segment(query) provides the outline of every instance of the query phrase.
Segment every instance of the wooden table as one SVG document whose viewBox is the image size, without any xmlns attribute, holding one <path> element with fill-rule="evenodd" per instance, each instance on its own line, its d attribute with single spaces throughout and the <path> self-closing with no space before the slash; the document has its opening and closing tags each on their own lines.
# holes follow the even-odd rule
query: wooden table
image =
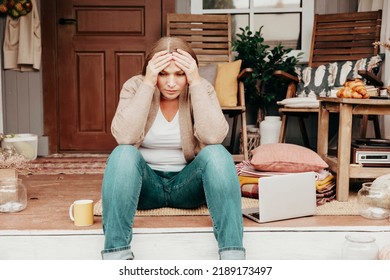
<svg viewBox="0 0 390 280">
<path fill-rule="evenodd" d="M 349 196 L 349 182 L 350 178 L 366 178 L 373 179 L 385 174 L 390 173 L 390 168 L 380 167 L 364 167 L 360 164 L 351 164 L 352 119 L 353 115 L 383 115 L 390 114 L 390 99 L 360 99 L 338 98 L 319 97 L 320 102 L 320 106 L 318 122 L 318 131 L 317 152 L 328 164 L 331 171 L 335 172 L 336 176 L 336 199 L 340 201 L 347 201 Z M 338 144 L 337 157 L 328 156 L 329 117 L 329 113 L 339 113 Z"/>
</svg>

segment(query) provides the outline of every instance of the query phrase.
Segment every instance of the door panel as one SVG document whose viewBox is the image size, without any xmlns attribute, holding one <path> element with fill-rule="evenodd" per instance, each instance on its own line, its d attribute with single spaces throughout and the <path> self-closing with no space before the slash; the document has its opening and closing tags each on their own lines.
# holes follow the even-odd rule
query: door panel
<svg viewBox="0 0 390 280">
<path fill-rule="evenodd" d="M 110 127 L 119 98 L 119 93 L 123 83 L 130 77 L 141 72 L 145 55 L 148 49 L 162 34 L 161 1 L 151 0 L 114 0 L 110 1 L 94 0 L 85 0 L 63 1 L 57 0 L 57 19 L 64 18 L 67 24 L 58 24 L 57 28 L 58 40 L 58 68 L 59 78 L 58 82 L 59 142 L 59 151 L 100 152 L 109 152 L 117 145 L 111 134 Z"/>
<path fill-rule="evenodd" d="M 76 9 L 77 23 L 77 29 L 78 33 L 105 33 L 116 34 L 125 33 L 135 35 L 144 35 L 144 20 L 145 11 L 142 7 L 136 8 L 103 8 L 96 7 L 92 8 L 80 8 Z"/>
<path fill-rule="evenodd" d="M 104 85 L 105 76 L 104 69 L 104 53 L 77 53 L 77 66 L 78 71 L 77 76 L 78 85 L 76 89 L 77 93 L 78 101 L 77 115 L 79 116 L 79 124 L 80 132 L 105 132 L 105 127 L 101 124 L 105 124 L 105 116 L 104 112 L 106 111 L 104 94 L 105 96 Z"/>
</svg>

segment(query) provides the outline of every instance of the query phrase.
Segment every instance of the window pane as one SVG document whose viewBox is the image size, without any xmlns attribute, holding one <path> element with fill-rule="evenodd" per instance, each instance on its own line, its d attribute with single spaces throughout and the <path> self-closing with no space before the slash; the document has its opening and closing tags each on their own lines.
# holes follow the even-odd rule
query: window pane
<svg viewBox="0 0 390 280">
<path fill-rule="evenodd" d="M 254 0 L 254 7 L 257 8 L 297 8 L 301 7 L 301 0 Z"/>
<path fill-rule="evenodd" d="M 243 33 L 239 30 L 240 26 L 242 28 L 246 28 L 244 27 L 249 26 L 249 15 L 247 14 L 239 14 L 237 15 L 232 15 L 232 38 L 233 42 L 236 38 L 236 34 L 239 33 L 239 34 Z"/>
<path fill-rule="evenodd" d="M 301 49 L 300 35 L 301 20 L 300 13 L 287 13 L 283 14 L 256 14 L 254 19 L 255 25 L 255 30 L 259 30 L 260 27 L 263 26 L 262 33 L 266 43 L 272 47 L 278 45 L 279 42 L 281 42 L 283 46 L 295 49 Z"/>
<path fill-rule="evenodd" d="M 203 9 L 236 9 L 249 8 L 249 0 L 203 0 Z"/>
</svg>

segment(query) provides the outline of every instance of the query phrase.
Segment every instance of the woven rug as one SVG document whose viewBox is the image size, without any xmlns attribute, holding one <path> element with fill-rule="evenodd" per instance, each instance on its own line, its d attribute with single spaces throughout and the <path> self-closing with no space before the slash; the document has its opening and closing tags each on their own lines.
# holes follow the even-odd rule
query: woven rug
<svg viewBox="0 0 390 280">
<path fill-rule="evenodd" d="M 49 156 L 43 157 L 39 157 L 35 160 L 27 162 L 22 168 L 18 168 L 19 174 L 24 175 L 47 175 L 70 174 L 103 174 L 105 169 L 106 163 L 108 156 L 107 154 L 54 154 Z"/>
<path fill-rule="evenodd" d="M 357 207 L 357 199 L 356 194 L 352 193 L 349 198 L 348 202 L 342 202 L 334 200 L 317 207 L 316 215 L 323 216 L 338 216 L 359 215 Z M 210 215 L 206 206 L 203 206 L 195 209 L 181 209 L 171 208 L 167 207 L 149 210 L 137 210 L 136 216 L 187 216 L 206 215 Z M 255 207 L 259 204 L 257 199 L 242 197 L 242 208 L 245 209 Z M 94 206 L 94 213 L 97 217 L 102 215 L 102 203 L 100 199 Z"/>
</svg>

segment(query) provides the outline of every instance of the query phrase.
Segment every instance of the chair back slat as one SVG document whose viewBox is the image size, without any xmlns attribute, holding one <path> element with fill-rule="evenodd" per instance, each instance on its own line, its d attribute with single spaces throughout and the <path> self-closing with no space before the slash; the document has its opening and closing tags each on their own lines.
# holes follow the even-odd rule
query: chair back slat
<svg viewBox="0 0 390 280">
<path fill-rule="evenodd" d="M 167 35 L 179 37 L 185 40 L 190 44 L 197 56 L 200 65 L 205 65 L 212 62 L 220 63 L 232 61 L 231 52 L 231 24 L 230 15 L 211 15 L 183 14 L 167 14 Z"/>
<path fill-rule="evenodd" d="M 373 43 L 380 40 L 380 34 L 382 15 L 382 11 L 374 11 L 372 12 L 364 12 L 315 15 L 311 51 L 309 65 L 314 67 L 326 63 L 338 61 L 356 60 L 378 54 L 378 49 L 373 47 Z"/>
</svg>

